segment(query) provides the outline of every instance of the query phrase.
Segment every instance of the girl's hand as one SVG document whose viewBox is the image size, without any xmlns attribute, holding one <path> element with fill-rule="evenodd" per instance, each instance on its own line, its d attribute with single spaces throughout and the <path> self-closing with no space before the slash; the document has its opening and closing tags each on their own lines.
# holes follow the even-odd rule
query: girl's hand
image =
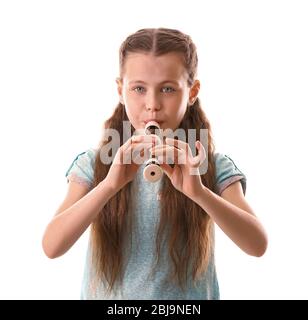
<svg viewBox="0 0 308 320">
<path fill-rule="evenodd" d="M 158 158 L 162 168 L 171 181 L 174 187 L 190 198 L 192 199 L 197 196 L 203 187 L 199 171 L 200 166 L 206 158 L 205 150 L 200 141 L 196 141 L 196 145 L 198 152 L 197 156 L 193 157 L 189 144 L 182 141 L 168 138 L 166 138 L 166 144 L 156 146 L 150 150 L 151 154 Z M 167 164 L 167 159 L 172 159 L 172 162 L 175 164 L 173 168 Z"/>
<path fill-rule="evenodd" d="M 118 149 L 108 173 L 105 179 L 108 183 L 112 190 L 116 193 L 121 189 L 129 182 L 133 180 L 140 166 L 149 156 L 149 149 L 159 143 L 158 138 L 154 135 L 140 135 L 136 136 L 133 136 L 129 139 Z"/>
</svg>

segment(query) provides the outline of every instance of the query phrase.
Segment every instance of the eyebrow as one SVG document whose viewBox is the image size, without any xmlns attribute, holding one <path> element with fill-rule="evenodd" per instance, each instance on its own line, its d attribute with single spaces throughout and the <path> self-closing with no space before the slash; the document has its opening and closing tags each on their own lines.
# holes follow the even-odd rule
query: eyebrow
<svg viewBox="0 0 308 320">
<path fill-rule="evenodd" d="M 177 85 L 178 85 L 178 82 L 174 80 L 166 80 L 159 83 L 161 85 L 167 83 L 171 83 Z M 138 83 L 143 84 L 147 84 L 147 83 L 141 80 L 133 80 L 135 81 L 130 81 L 129 84 L 133 84 Z"/>
</svg>

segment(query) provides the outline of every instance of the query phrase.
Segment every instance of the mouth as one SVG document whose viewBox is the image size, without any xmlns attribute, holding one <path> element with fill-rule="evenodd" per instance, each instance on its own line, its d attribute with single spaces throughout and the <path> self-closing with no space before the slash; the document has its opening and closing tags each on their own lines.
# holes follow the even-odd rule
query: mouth
<svg viewBox="0 0 308 320">
<path fill-rule="evenodd" d="M 164 122 L 159 120 L 153 119 L 149 119 L 144 121 L 143 122 L 144 126 L 145 125 L 150 122 L 153 122 L 151 121 L 158 123 L 161 127 L 161 124 Z"/>
</svg>

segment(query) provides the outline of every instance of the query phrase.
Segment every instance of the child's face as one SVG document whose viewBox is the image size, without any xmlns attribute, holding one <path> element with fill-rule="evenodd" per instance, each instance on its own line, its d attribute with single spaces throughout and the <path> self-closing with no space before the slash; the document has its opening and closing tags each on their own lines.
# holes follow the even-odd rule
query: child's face
<svg viewBox="0 0 308 320">
<path fill-rule="evenodd" d="M 125 105 L 127 115 L 131 123 L 135 129 L 144 128 L 147 120 L 154 120 L 159 123 L 162 129 L 168 128 L 175 130 L 179 125 L 186 111 L 187 106 L 190 100 L 195 99 L 199 90 L 199 81 L 196 81 L 194 85 L 190 88 L 187 83 L 188 75 L 184 67 L 181 55 L 174 53 L 170 53 L 159 56 L 141 53 L 134 53 L 127 55 L 125 63 L 122 78 L 117 80 L 119 93 L 121 102 Z"/>
</svg>

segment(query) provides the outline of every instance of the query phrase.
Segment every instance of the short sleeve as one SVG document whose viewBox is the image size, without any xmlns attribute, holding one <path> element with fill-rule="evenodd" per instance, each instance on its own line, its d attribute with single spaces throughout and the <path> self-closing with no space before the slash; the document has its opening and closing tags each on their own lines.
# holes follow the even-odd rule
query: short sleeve
<svg viewBox="0 0 308 320">
<path fill-rule="evenodd" d="M 66 172 L 65 177 L 67 178 L 67 182 L 72 181 L 85 185 L 91 188 L 93 187 L 94 169 L 95 156 L 96 152 L 95 149 L 90 149 L 88 150 L 83 152 L 77 155 L 77 156 L 72 163 Z"/>
<path fill-rule="evenodd" d="M 240 171 L 231 158 L 226 155 L 220 153 L 216 153 L 215 155 L 216 175 L 216 188 L 217 194 L 221 195 L 222 193 L 228 186 L 237 181 L 240 181 L 242 186 L 243 192 L 245 195 L 246 191 L 246 176 Z"/>
</svg>

